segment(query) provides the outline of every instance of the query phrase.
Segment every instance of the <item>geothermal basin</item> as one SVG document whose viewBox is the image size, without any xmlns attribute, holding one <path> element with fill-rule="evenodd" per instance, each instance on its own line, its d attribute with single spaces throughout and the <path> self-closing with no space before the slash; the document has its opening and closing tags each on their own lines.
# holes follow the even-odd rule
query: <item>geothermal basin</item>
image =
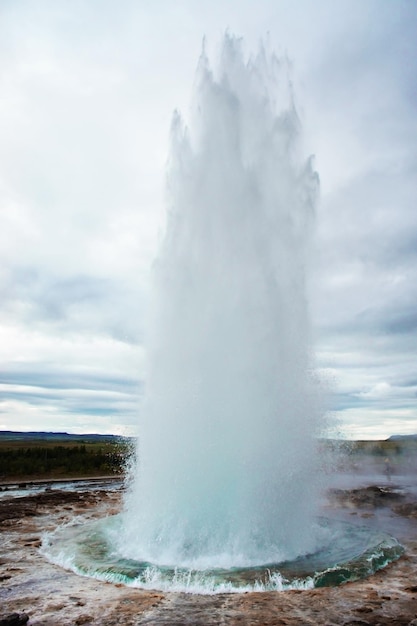
<svg viewBox="0 0 417 626">
<path fill-rule="evenodd" d="M 416 618 L 417 594 L 417 485 L 414 452 L 406 462 L 398 462 L 389 481 L 384 472 L 383 459 L 365 458 L 343 467 L 333 474 L 331 486 L 321 504 L 321 511 L 326 517 L 367 528 L 371 534 L 386 532 L 396 537 L 404 548 L 404 555 L 373 575 L 337 586 L 298 590 L 233 593 L 200 594 L 151 590 L 80 576 L 49 561 L 43 555 L 42 541 L 49 543 L 48 537 L 68 524 L 86 529 L 89 524 L 121 513 L 124 488 L 101 489 L 92 484 L 87 491 L 74 482 L 72 491 L 60 489 L 59 485 L 53 484 L 46 490 L 31 495 L 20 489 L 4 491 L 0 500 L 0 528 L 2 547 L 0 566 L 0 618 L 11 613 L 26 613 L 29 617 L 29 626 L 86 624 L 112 626 L 122 621 L 125 625 L 158 624 L 210 626 L 216 624 L 254 624 L 260 621 L 266 625 L 333 624 L 389 624 L 408 625 Z"/>
</svg>

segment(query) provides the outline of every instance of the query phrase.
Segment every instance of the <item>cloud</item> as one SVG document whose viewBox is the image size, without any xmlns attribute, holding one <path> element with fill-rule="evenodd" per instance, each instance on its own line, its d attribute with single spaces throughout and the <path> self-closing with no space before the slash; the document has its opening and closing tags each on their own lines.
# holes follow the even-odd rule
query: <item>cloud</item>
<svg viewBox="0 0 417 626">
<path fill-rule="evenodd" d="M 46 322 L 42 332 L 25 329 L 22 324 L 0 328 L 0 338 L 2 346 L 2 357 L 0 365 L 0 423 L 4 429 L 43 430 L 67 430 L 74 433 L 75 424 L 85 432 L 91 432 L 99 417 L 106 432 L 136 431 L 137 417 L 143 392 L 139 379 L 143 374 L 143 351 L 135 344 L 96 334 L 70 334 L 52 330 Z"/>
<path fill-rule="evenodd" d="M 386 409 L 382 411 L 377 409 L 351 408 L 340 412 L 338 415 L 341 431 L 348 439 L 381 439 L 386 438 L 401 431 L 401 434 L 415 434 L 415 423 L 416 415 L 414 410 L 406 408 L 392 409 Z"/>
<path fill-rule="evenodd" d="M 269 31 L 270 46 L 292 58 L 297 107 L 305 125 L 305 152 L 315 152 L 323 192 L 317 215 L 316 254 L 312 259 L 311 304 L 316 337 L 317 365 L 333 379 L 332 409 L 342 416 L 348 435 L 409 432 L 415 396 L 417 215 L 415 211 L 417 170 L 416 83 L 417 74 L 415 26 L 417 6 L 404 0 L 292 2 L 244 1 L 197 3 L 191 1 L 139 3 L 132 0 L 67 2 L 2 2 L 0 14 L 0 342 L 2 425 L 20 424 L 66 430 L 132 428 L 143 391 L 144 349 L 150 270 L 163 224 L 165 167 L 171 113 L 177 106 L 187 119 L 194 70 L 204 34 L 211 59 L 226 28 L 242 34 L 247 51 L 255 50 L 260 38 Z"/>
</svg>

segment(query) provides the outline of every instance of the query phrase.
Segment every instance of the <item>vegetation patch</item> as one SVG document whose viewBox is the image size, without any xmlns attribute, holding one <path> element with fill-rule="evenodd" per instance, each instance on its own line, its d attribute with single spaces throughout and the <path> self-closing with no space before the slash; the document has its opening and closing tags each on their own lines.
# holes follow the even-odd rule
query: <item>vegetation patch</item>
<svg viewBox="0 0 417 626">
<path fill-rule="evenodd" d="M 13 440 L 0 437 L 0 480 L 4 481 L 18 479 L 96 477 L 100 476 L 121 475 L 132 452 L 133 444 L 132 440 L 114 438 L 114 441 L 96 441 L 77 439 L 71 439 L 71 435 L 60 441 L 37 438 L 33 438 Z"/>
</svg>

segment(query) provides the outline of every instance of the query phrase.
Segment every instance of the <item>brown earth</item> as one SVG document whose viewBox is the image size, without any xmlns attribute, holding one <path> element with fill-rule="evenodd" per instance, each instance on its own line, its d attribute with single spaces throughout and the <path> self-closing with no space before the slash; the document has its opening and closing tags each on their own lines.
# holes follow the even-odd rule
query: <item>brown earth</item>
<svg viewBox="0 0 417 626">
<path fill-rule="evenodd" d="M 29 615 L 28 626 L 68 626 L 87 624 L 104 626 L 129 625 L 203 626 L 220 625 L 240 626 L 257 624 L 266 626 L 343 625 L 417 625 L 417 553 L 416 502 L 409 494 L 398 496 L 396 489 L 372 485 L 360 490 L 334 490 L 330 495 L 328 507 L 337 507 L 347 515 L 358 515 L 370 519 L 382 510 L 392 525 L 399 525 L 397 535 L 406 549 L 402 558 L 368 579 L 333 588 L 298 591 L 205 595 L 151 592 L 80 577 L 46 561 L 38 551 L 43 533 L 79 514 L 87 520 L 117 512 L 120 505 L 120 491 L 67 492 L 56 489 L 39 494 L 20 498 L 3 497 L 0 501 L 0 620 L 13 613 Z"/>
</svg>

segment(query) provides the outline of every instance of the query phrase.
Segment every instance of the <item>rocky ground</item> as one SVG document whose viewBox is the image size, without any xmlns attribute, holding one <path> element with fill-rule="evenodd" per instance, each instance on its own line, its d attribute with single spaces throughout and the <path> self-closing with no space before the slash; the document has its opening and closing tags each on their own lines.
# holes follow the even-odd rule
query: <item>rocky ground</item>
<svg viewBox="0 0 417 626">
<path fill-rule="evenodd" d="M 0 625 L 57 626 L 90 624 L 103 626 L 124 625 L 208 626 L 213 625 L 332 625 L 417 625 L 417 497 L 402 486 L 387 484 L 375 484 L 352 489 L 334 489 L 330 492 L 326 506 L 346 517 L 357 516 L 388 527 L 405 546 L 405 554 L 401 559 L 368 579 L 338 587 L 299 591 L 209 595 L 151 592 L 80 577 L 46 561 L 39 552 L 42 534 L 76 515 L 89 519 L 118 512 L 121 492 L 92 489 L 87 492 L 62 490 L 57 487 L 42 493 L 19 498 L 3 496 L 0 500 Z"/>
</svg>

